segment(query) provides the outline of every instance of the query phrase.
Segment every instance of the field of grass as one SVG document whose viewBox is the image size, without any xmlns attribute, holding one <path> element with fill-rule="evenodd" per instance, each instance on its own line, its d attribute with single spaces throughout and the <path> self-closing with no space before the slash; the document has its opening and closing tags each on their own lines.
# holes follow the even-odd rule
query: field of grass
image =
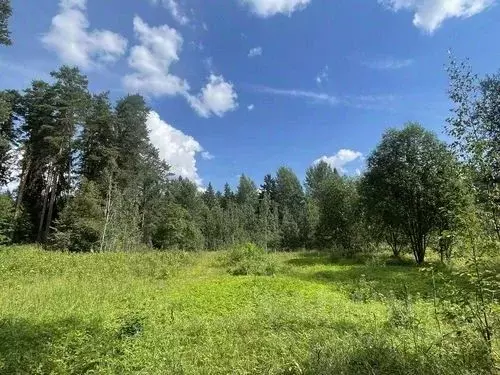
<svg viewBox="0 0 500 375">
<path fill-rule="evenodd" d="M 227 272 L 223 253 L 122 253 L 78 255 L 46 252 L 31 247 L 0 249 L 0 374 L 456 374 L 491 374 L 494 367 L 482 342 L 472 328 L 458 328 L 437 311 L 446 294 L 444 281 L 411 264 L 387 264 L 384 258 L 367 263 L 331 262 L 326 255 L 311 253 L 274 254 L 279 270 L 272 276 L 235 276 Z M 494 351 L 499 347 L 496 340 L 493 344 Z"/>
</svg>

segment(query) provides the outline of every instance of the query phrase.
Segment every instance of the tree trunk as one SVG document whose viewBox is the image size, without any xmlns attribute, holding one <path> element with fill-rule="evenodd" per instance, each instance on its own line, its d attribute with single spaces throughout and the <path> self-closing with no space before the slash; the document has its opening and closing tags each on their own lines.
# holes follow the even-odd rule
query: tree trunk
<svg viewBox="0 0 500 375">
<path fill-rule="evenodd" d="M 36 239 L 37 244 L 42 242 L 42 237 L 43 229 L 45 221 L 47 205 L 49 195 L 53 179 L 53 175 L 50 171 L 49 173 L 48 180 L 48 185 L 45 189 L 44 188 L 45 192 L 43 199 L 43 205 L 41 214 L 39 224 L 37 235 L 37 241 Z"/>
<path fill-rule="evenodd" d="M 44 243 L 47 239 L 50 231 L 50 227 L 52 223 L 52 219 L 56 198 L 58 182 L 59 182 L 59 177 L 57 174 L 53 179 L 49 205 L 47 218 L 46 221 L 45 231 L 43 237 L 43 241 Z M 56 173 L 56 171 L 53 172 Z"/>
<path fill-rule="evenodd" d="M 100 248 L 100 252 L 103 252 L 104 248 L 104 243 L 106 235 L 108 225 L 110 217 L 111 207 L 111 203 L 112 183 L 112 177 L 110 177 L 108 186 L 107 199 L 105 213 L 105 221 L 101 239 Z"/>
</svg>

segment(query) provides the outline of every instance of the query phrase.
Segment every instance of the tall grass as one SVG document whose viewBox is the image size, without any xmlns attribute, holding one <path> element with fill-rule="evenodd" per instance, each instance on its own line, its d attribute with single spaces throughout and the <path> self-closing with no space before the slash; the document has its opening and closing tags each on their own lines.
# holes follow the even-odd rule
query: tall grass
<svg viewBox="0 0 500 375">
<path fill-rule="evenodd" d="M 257 276 L 253 272 L 235 277 L 217 253 L 66 254 L 45 252 L 32 248 L 4 248 L 0 253 L 0 374 L 455 374 L 493 374 L 494 366 L 472 324 L 461 323 L 459 331 L 451 318 L 441 314 L 441 300 L 445 301 L 447 283 L 435 282 L 415 266 L 348 263 L 335 264 L 321 254 L 279 254 L 272 257 L 278 264 L 273 277 Z M 435 298 L 439 303 L 437 320 Z M 494 349 L 498 351 L 498 342 L 495 337 Z M 266 253 L 263 258 L 264 264 L 269 260 Z"/>
</svg>

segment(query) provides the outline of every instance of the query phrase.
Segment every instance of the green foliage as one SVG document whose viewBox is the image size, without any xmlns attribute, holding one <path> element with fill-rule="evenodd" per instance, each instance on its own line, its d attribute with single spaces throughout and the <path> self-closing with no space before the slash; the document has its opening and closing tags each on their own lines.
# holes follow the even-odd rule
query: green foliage
<svg viewBox="0 0 500 375">
<path fill-rule="evenodd" d="M 396 233 L 403 233 L 408 239 L 417 263 L 422 263 L 425 259 L 427 245 L 431 234 L 443 228 L 450 229 L 464 202 L 464 190 L 457 162 L 444 143 L 440 142 L 435 136 L 417 124 L 409 124 L 402 130 L 390 130 L 384 134 L 382 141 L 368 159 L 368 169 L 362 183 L 361 191 L 368 216 L 375 222 L 379 221 Z"/>
<path fill-rule="evenodd" d="M 8 27 L 8 21 L 12 13 L 12 9 L 10 4 L 10 0 L 0 0 L 0 44 L 7 45 L 11 45 L 10 33 Z"/>
<path fill-rule="evenodd" d="M 455 106 L 452 110 L 453 115 L 447 120 L 448 124 L 447 131 L 454 138 L 453 147 L 458 156 L 466 162 L 468 168 L 473 177 L 475 187 L 477 191 L 476 198 L 478 202 L 482 207 L 487 218 L 485 223 L 500 241 L 500 113 L 498 109 L 500 100 L 500 74 L 493 75 L 480 78 L 472 72 L 470 65 L 466 62 L 459 62 L 451 55 L 448 70 L 450 82 L 449 95 Z"/>
<path fill-rule="evenodd" d="M 7 194 L 0 194 L 0 245 L 11 244 L 14 227 L 14 203 L 11 196 Z"/>
<path fill-rule="evenodd" d="M 324 181 L 318 193 L 319 211 L 319 220 L 317 232 L 317 237 L 319 244 L 323 247 L 334 249 L 344 256 L 351 256 L 362 251 L 365 245 L 363 237 L 363 232 L 360 211 L 359 199 L 355 182 L 335 175 L 333 178 Z"/>
<path fill-rule="evenodd" d="M 203 248 L 204 244 L 204 238 L 201 231 L 192 220 L 188 211 L 179 205 L 174 203 L 168 203 L 163 207 L 162 214 L 152 238 L 154 247 L 164 250 L 173 249 L 195 251 Z"/>
<path fill-rule="evenodd" d="M 102 238 L 102 231 L 104 219 L 104 214 L 102 206 L 102 200 L 95 184 L 89 181 L 84 180 L 80 188 L 75 196 L 69 199 L 56 224 L 56 230 L 52 235 L 51 245 L 59 249 L 68 250 L 74 252 L 80 252 L 99 251 Z"/>
<path fill-rule="evenodd" d="M 277 270 L 277 265 L 275 259 L 263 249 L 251 243 L 238 246 L 228 252 L 226 262 L 229 273 L 233 275 L 246 275 L 267 276 L 274 275 Z"/>
</svg>

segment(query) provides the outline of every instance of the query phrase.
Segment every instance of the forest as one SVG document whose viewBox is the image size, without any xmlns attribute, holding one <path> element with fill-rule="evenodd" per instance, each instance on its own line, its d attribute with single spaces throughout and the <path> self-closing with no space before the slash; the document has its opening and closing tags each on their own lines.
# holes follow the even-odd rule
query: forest
<svg viewBox="0 0 500 375">
<path fill-rule="evenodd" d="M 468 62 L 450 56 L 446 71 L 449 78 L 450 117 L 443 126 L 451 143 L 447 143 L 418 123 L 410 122 L 384 132 L 360 176 L 348 176 L 324 161 L 310 165 L 302 182 L 291 168 L 283 166 L 257 182 L 242 174 L 235 189 L 227 183 L 222 191 L 177 176 L 150 141 L 146 124 L 150 109 L 144 96 L 130 94 L 114 102 L 108 92 L 91 93 L 87 77 L 76 67 L 64 66 L 50 73 L 50 81 L 37 80 L 23 90 L 0 91 L 0 275 L 0 374 L 158 373 L 206 374 L 491 374 L 499 372 L 500 210 L 500 74 L 477 76 Z M 8 0 L 0 0 L 0 43 L 10 45 L 7 22 L 11 12 Z"/>
</svg>

